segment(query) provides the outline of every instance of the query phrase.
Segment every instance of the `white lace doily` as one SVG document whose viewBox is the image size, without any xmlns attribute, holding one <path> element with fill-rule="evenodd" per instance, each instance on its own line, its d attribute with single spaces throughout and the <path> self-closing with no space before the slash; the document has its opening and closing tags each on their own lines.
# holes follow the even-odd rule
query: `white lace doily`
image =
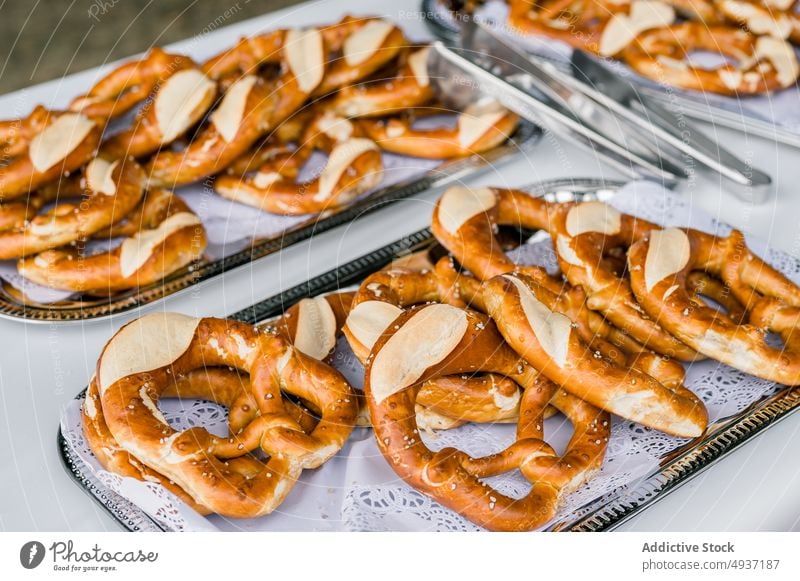
<svg viewBox="0 0 800 581">
<path fill-rule="evenodd" d="M 75 401 L 67 408 L 61 427 L 70 445 L 100 482 L 135 503 L 168 530 L 251 530 L 456 531 L 478 530 L 474 525 L 400 481 L 379 452 L 369 429 L 357 429 L 339 454 L 318 470 L 306 471 L 290 495 L 274 514 L 254 520 L 231 520 L 217 516 L 201 517 L 159 486 L 113 475 L 101 470 L 87 448 L 80 427 L 80 401 Z M 609 449 L 601 471 L 588 484 L 567 497 L 554 522 L 569 522 L 581 513 L 581 507 L 609 494 L 623 492 L 659 470 L 659 459 L 688 442 L 614 417 Z M 698 394 L 708 407 L 710 423 L 738 414 L 752 403 L 778 391 L 780 387 L 712 361 L 702 361 L 687 367 L 686 385 Z M 687 200 L 652 183 L 640 182 L 623 187 L 610 202 L 620 210 L 666 225 L 691 227 L 724 234 L 729 228 L 690 206 Z M 467 425 L 451 430 L 422 435 L 431 449 L 454 446 L 478 457 L 499 450 L 513 441 L 514 425 Z M 168 421 L 179 430 L 198 424 L 224 435 L 227 417 L 225 410 L 209 402 L 164 400 L 161 404 Z M 800 281 L 800 261 L 748 237 L 749 246 L 795 282 Z M 555 266 L 549 238 L 535 237 L 535 241 L 516 250 L 512 257 L 520 263 Z M 338 343 L 335 362 L 355 387 L 361 388 L 363 370 L 343 340 Z M 571 434 L 570 425 L 558 415 L 545 423 L 546 439 L 558 450 L 563 450 Z M 513 496 L 523 495 L 530 487 L 517 471 L 487 480 L 500 491 Z"/>
</svg>

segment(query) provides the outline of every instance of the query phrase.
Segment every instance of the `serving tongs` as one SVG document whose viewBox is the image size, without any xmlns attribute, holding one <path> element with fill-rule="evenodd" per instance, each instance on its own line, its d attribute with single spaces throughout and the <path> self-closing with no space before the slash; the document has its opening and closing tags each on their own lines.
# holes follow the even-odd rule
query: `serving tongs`
<svg viewBox="0 0 800 581">
<path fill-rule="evenodd" d="M 671 185 L 698 172 L 717 179 L 722 176 L 731 191 L 750 200 L 761 198 L 772 184 L 769 176 L 741 160 L 664 107 L 641 100 L 635 88 L 587 55 L 576 50 L 572 65 L 574 77 L 559 70 L 551 63 L 538 60 L 509 46 L 490 29 L 471 19 L 462 21 L 461 47 L 437 45 L 433 59 L 439 63 L 436 71 L 443 75 L 451 67 L 466 67 L 476 79 L 478 89 L 493 96 L 508 108 L 525 117 L 533 115 L 536 122 L 602 157 L 630 177 L 655 179 Z M 440 82 L 454 84 L 445 77 L 439 76 Z M 450 93 L 459 88 L 450 86 Z"/>
</svg>

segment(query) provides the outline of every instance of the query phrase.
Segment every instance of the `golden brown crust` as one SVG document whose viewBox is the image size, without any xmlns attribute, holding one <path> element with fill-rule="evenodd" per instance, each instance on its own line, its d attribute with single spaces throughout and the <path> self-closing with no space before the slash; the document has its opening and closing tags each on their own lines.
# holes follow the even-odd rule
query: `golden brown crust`
<svg viewBox="0 0 800 581">
<path fill-rule="evenodd" d="M 555 515 L 561 494 L 581 484 L 590 473 L 599 468 L 606 449 L 610 426 L 609 415 L 569 395 L 558 395 L 556 386 L 529 370 L 520 374 L 520 360 L 501 339 L 491 320 L 482 315 L 445 305 L 431 305 L 405 312 L 379 340 L 366 371 L 366 393 L 379 448 L 398 475 L 417 489 L 482 526 L 495 530 L 530 530 L 543 525 Z M 428 449 L 419 436 L 415 418 L 414 406 L 420 383 L 442 376 L 475 371 L 493 372 L 516 378 L 526 384 L 516 442 L 500 453 L 476 459 L 451 447 L 435 453 Z M 417 363 L 420 374 L 401 383 L 388 385 L 390 392 L 386 393 L 385 378 L 395 376 L 387 368 L 387 360 L 380 357 L 382 350 L 392 350 L 392 340 L 404 333 L 404 327 L 411 325 L 417 330 L 424 330 L 425 318 L 438 319 L 431 309 L 443 314 L 445 319 L 465 317 L 466 326 L 454 347 L 437 361 Z M 551 402 L 566 413 L 575 426 L 575 433 L 564 455 L 560 458 L 542 439 L 542 419 L 546 405 Z M 510 498 L 498 492 L 479 479 L 518 468 L 532 484 L 530 492 L 521 499 Z M 425 343 L 437 334 L 416 335 L 421 345 L 420 352 L 437 349 L 435 345 Z M 397 361 L 401 367 L 409 362 Z"/>
<path fill-rule="evenodd" d="M 515 350 L 550 379 L 571 393 L 600 408 L 636 422 L 677 436 L 696 437 L 702 434 L 707 424 L 707 412 L 702 402 L 688 390 L 674 391 L 643 371 L 644 364 L 631 367 L 623 367 L 599 353 L 594 352 L 578 333 L 572 332 L 572 321 L 559 311 L 558 296 L 537 284 L 531 278 L 521 274 L 497 276 L 484 285 L 483 294 L 488 310 L 504 337 Z"/>
<path fill-rule="evenodd" d="M 110 433 L 124 449 L 135 453 L 142 462 L 173 480 L 199 503 L 220 514 L 233 517 L 254 517 L 267 514 L 280 504 L 304 468 L 317 468 L 340 449 L 352 429 L 357 410 L 353 391 L 337 371 L 291 348 L 283 339 L 239 322 L 216 319 L 194 319 L 174 314 L 157 314 L 144 317 L 122 328 L 105 347 L 98 362 L 97 375 L 101 401 Z M 161 421 L 156 405 L 173 376 L 179 376 L 210 365 L 231 367 L 249 373 L 251 394 L 260 414 L 243 429 L 229 438 L 219 438 L 198 427 L 179 433 Z M 306 434 L 285 407 L 281 397 L 282 390 L 311 403 L 320 411 L 320 421 L 310 434 Z M 129 343 L 149 330 L 156 333 L 167 331 L 174 334 L 169 342 L 152 337 L 157 342 L 152 349 L 132 352 Z M 266 463 L 254 459 L 247 454 L 259 448 L 270 457 Z"/>
<path fill-rule="evenodd" d="M 632 289 L 643 308 L 666 329 L 703 354 L 758 377 L 788 385 L 800 385 L 800 360 L 797 328 L 800 323 L 800 289 L 749 251 L 740 232 L 736 231 L 726 238 L 715 237 L 696 230 L 671 228 L 660 231 L 684 243 L 688 249 L 684 264 L 674 262 L 678 268 L 658 271 L 654 266 L 661 252 L 653 249 L 653 234 L 631 246 L 628 254 Z M 697 298 L 687 286 L 688 274 L 694 270 L 700 270 L 722 280 L 747 311 L 748 323 L 742 324 Z M 774 348 L 766 343 L 764 330 L 773 331 L 781 337 L 783 345 Z"/>
<path fill-rule="evenodd" d="M 68 248 L 48 250 L 40 254 L 23 258 L 18 263 L 18 271 L 28 279 L 51 288 L 81 292 L 87 291 L 109 293 L 147 285 L 161 280 L 201 257 L 207 245 L 207 238 L 201 222 L 180 198 L 165 190 L 153 190 L 148 193 L 140 205 L 123 225 L 111 226 L 109 234 L 116 236 L 130 231 L 130 236 L 117 247 L 107 252 L 86 256 L 76 249 Z M 159 242 L 149 249 L 146 258 L 131 272 L 124 260 L 125 244 L 131 245 L 134 252 L 146 246 L 148 237 L 158 235 L 159 227 L 167 228 L 171 217 L 178 221 L 175 227 L 165 230 Z"/>
<path fill-rule="evenodd" d="M 132 159 L 118 161 L 110 174 L 116 190 L 111 195 L 95 190 L 87 189 L 80 205 L 65 203 L 59 204 L 48 213 L 37 216 L 19 227 L 0 233 L 0 259 L 8 259 L 25 257 L 87 238 L 96 232 L 109 226 L 130 212 L 138 204 L 142 197 L 144 180 L 140 166 Z"/>
</svg>

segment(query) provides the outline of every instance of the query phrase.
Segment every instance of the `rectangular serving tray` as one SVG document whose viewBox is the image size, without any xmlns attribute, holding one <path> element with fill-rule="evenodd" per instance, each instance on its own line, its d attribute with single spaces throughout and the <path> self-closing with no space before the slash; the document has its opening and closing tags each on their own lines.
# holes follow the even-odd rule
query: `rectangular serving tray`
<svg viewBox="0 0 800 581">
<path fill-rule="evenodd" d="M 720 126 L 727 127 L 747 134 L 777 141 L 795 147 L 800 147 L 800 133 L 791 130 L 750 114 L 743 108 L 734 106 L 726 108 L 711 102 L 701 94 L 696 94 L 678 89 L 661 87 L 652 82 L 642 80 L 633 75 L 630 79 L 639 82 L 641 92 L 648 98 L 656 100 L 668 108 L 675 108 L 687 116 Z M 433 34 L 446 42 L 457 43 L 459 39 L 459 32 L 453 20 L 447 17 L 446 9 L 441 0 L 422 0 L 420 11 Z M 536 53 L 538 58 L 550 61 L 559 68 L 565 68 L 564 62 L 553 58 L 549 55 Z"/>
<path fill-rule="evenodd" d="M 172 274 L 160 282 L 107 297 L 95 298 L 83 296 L 76 300 L 68 300 L 50 304 L 42 304 L 23 300 L 10 292 L 8 283 L 0 283 L 0 317 L 29 322 L 76 322 L 101 319 L 155 302 L 166 297 L 185 292 L 195 285 L 278 252 L 285 248 L 360 217 L 388 205 L 433 188 L 442 187 L 454 181 L 469 179 L 497 166 L 534 147 L 541 137 L 541 130 L 533 124 L 523 121 L 506 143 L 484 154 L 448 161 L 413 178 L 382 188 L 339 210 L 309 217 L 309 219 L 270 237 L 253 240 L 247 248 L 218 260 L 200 260 Z"/>
<path fill-rule="evenodd" d="M 711 425 L 702 440 L 691 442 L 662 458 L 657 469 L 629 487 L 621 487 L 581 507 L 572 513 L 580 515 L 567 521 L 553 523 L 548 530 L 557 531 L 610 531 L 698 475 L 766 428 L 787 417 L 800 408 L 800 388 L 786 388 L 751 404 L 741 412 Z M 435 251 L 437 244 L 429 230 L 425 229 L 409 235 L 392 243 L 231 315 L 231 318 L 255 324 L 271 319 L 299 300 L 353 285 L 396 259 L 415 252 L 426 250 Z M 92 473 L 90 469 L 72 449 L 59 428 L 58 439 L 59 451 L 67 472 L 84 491 L 114 517 L 124 528 L 134 531 L 159 531 L 164 529 L 143 510 L 104 486 Z M 554 201 L 609 199 L 622 183 L 590 179 L 544 181 L 526 189 L 532 193 L 545 196 Z M 75 399 L 84 397 L 82 391 Z"/>
</svg>

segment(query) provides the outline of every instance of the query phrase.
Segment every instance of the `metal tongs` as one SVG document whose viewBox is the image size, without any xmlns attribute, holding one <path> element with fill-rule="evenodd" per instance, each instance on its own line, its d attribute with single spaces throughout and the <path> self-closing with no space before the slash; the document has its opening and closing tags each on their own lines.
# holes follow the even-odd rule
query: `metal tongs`
<svg viewBox="0 0 800 581">
<path fill-rule="evenodd" d="M 441 92 L 457 105 L 462 107 L 482 96 L 490 96 L 509 109 L 601 157 L 629 177 L 652 179 L 671 186 L 686 178 L 692 178 L 695 171 L 717 178 L 725 177 L 727 188 L 750 201 L 764 196 L 772 181 L 770 176 L 744 162 L 662 106 L 640 98 L 635 88 L 589 56 L 576 50 L 572 65 L 574 77 L 560 70 L 551 63 L 530 57 L 505 43 L 490 29 L 471 19 L 465 19 L 462 24 L 461 47 L 435 43 L 428 66 Z"/>
</svg>

